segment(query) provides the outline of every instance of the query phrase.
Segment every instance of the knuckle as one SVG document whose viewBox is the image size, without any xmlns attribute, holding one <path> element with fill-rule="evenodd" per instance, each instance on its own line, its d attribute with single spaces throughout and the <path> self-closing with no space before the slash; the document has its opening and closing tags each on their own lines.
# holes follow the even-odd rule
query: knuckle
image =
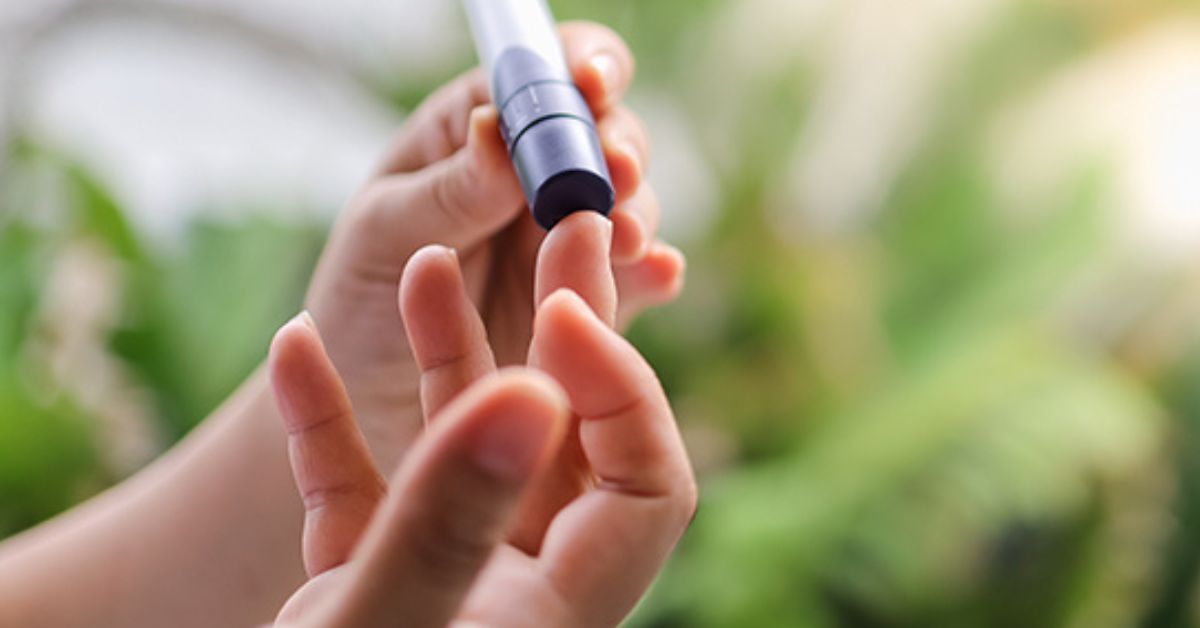
<svg viewBox="0 0 1200 628">
<path fill-rule="evenodd" d="M 460 182 L 461 178 L 453 172 L 444 172 L 432 178 L 430 193 L 434 205 L 455 224 L 462 224 L 471 220 L 469 205 L 464 202 L 462 187 Z"/>
<path fill-rule="evenodd" d="M 344 500 L 358 498 L 368 498 L 369 489 L 350 482 L 339 482 L 332 484 L 326 484 L 309 487 L 301 493 L 302 502 L 306 512 L 315 512 L 324 510 Z"/>
<path fill-rule="evenodd" d="M 488 197 L 485 191 L 492 178 L 472 151 L 462 150 L 438 166 L 441 170 L 433 175 L 429 184 L 431 201 L 448 219 L 454 226 L 471 226 L 483 216 L 484 208 L 475 200 Z"/>
<path fill-rule="evenodd" d="M 375 231 L 383 226 L 384 216 L 393 196 L 392 186 L 389 180 L 385 179 L 370 183 L 359 192 L 351 206 L 348 219 L 361 228 L 370 231 Z"/>
</svg>

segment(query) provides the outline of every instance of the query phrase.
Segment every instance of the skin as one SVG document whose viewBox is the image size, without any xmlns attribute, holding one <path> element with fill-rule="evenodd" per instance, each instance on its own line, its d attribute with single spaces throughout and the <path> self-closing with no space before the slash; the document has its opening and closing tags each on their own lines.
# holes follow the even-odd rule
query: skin
<svg viewBox="0 0 1200 628">
<path fill-rule="evenodd" d="M 595 24 L 563 25 L 564 49 L 576 80 L 592 108 L 620 201 L 609 223 L 588 214 L 545 235 L 528 219 L 478 72 L 460 77 L 430 97 L 402 128 L 378 170 L 339 217 L 311 283 L 305 304 L 325 344 L 313 365 L 328 357 L 346 393 L 336 403 L 353 403 L 356 432 L 344 428 L 341 442 L 357 433 L 362 468 L 397 470 L 391 490 L 376 471 L 376 500 L 363 500 L 358 511 L 312 507 L 311 496 L 298 499 L 289 468 L 289 448 L 296 462 L 296 407 L 285 424 L 264 372 L 257 373 L 179 445 L 130 480 L 42 526 L 0 544 L 0 625 L 247 626 L 269 620 L 305 580 L 304 560 L 312 573 L 351 573 L 345 580 L 369 591 L 369 578 L 349 568 L 373 555 L 387 577 L 411 583 L 418 575 L 393 570 L 405 548 L 465 564 L 462 553 L 371 534 L 378 520 L 406 521 L 404 513 L 430 495 L 419 478 L 466 460 L 464 440 L 503 407 L 545 447 L 525 477 L 509 478 L 504 494 L 518 501 L 514 511 L 496 501 L 486 506 L 496 522 L 514 525 L 507 545 L 547 569 L 581 559 L 549 560 L 559 520 L 587 520 L 576 506 L 607 486 L 591 455 L 586 418 L 561 418 L 563 389 L 575 414 L 589 416 L 573 394 L 570 371 L 554 372 L 551 349 L 591 338 L 542 330 L 551 299 L 544 302 L 534 331 L 535 306 L 556 288 L 573 288 L 605 323 L 627 320 L 643 308 L 674 299 L 682 282 L 683 258 L 675 249 L 655 240 L 659 209 L 653 191 L 642 181 L 649 143 L 637 118 L 619 103 L 633 73 L 633 59 L 617 36 Z M 449 331 L 426 322 L 439 319 L 437 298 L 422 306 L 407 298 L 403 320 L 397 310 L 395 285 L 411 256 L 412 279 L 403 288 L 429 297 L 433 277 L 454 275 L 477 315 L 444 319 L 470 322 L 476 341 L 463 358 Z M 569 598 L 570 623 L 605 623 L 613 617 L 583 593 Z M 456 249 L 462 272 L 427 262 L 415 252 L 434 242 Z M 568 255 L 538 268 L 538 258 L 557 251 L 611 254 L 611 258 L 583 265 Z M 431 429 L 414 449 L 426 412 L 459 428 Z M 544 372 L 495 375 L 491 367 L 525 363 Z M 457 617 L 484 588 L 471 588 L 465 605 L 440 604 Z M 377 609 L 378 597 L 363 593 L 357 609 Z M 666 541 L 656 538 L 643 549 L 652 557 Z M 619 609 L 633 593 L 624 592 L 609 599 Z M 319 623 L 335 615 L 303 616 L 304 623 Z M 304 524 L 304 557 L 295 545 Z M 276 383 L 281 402 L 293 398 Z M 648 399 L 662 393 L 646 383 Z M 598 575 L 568 581 L 600 582 Z"/>
<path fill-rule="evenodd" d="M 491 362 L 483 325 L 458 274 L 458 259 L 447 249 L 431 246 L 416 255 L 405 273 L 401 297 L 409 334 L 423 339 L 415 344 L 430 425 L 385 487 L 351 411 L 348 397 L 309 319 L 301 318 L 282 328 L 272 346 L 271 376 L 289 434 L 292 469 L 307 508 L 303 550 L 310 579 L 290 600 L 278 618 L 286 626 L 461 625 L 518 626 L 613 626 L 629 612 L 651 582 L 693 515 L 697 498 L 693 476 L 667 400 L 650 367 L 579 294 L 598 296 L 613 292 L 608 265 L 578 259 L 578 293 L 563 287 L 540 302 L 530 352 L 539 369 L 512 367 L 498 371 Z M 556 465 L 572 431 L 577 437 L 588 485 L 549 517 L 539 553 L 526 552 L 515 533 L 530 518 L 546 514 L 522 506 L 544 486 L 539 480 Z M 585 237 L 605 231 L 583 217 L 561 227 Z M 548 245 L 539 265 L 560 262 Z"/>
<path fill-rule="evenodd" d="M 495 108 L 487 104 L 487 87 L 483 74 L 476 69 L 435 92 L 411 117 L 372 181 L 354 199 L 333 232 L 329 248 L 317 268 L 306 304 L 356 407 L 358 419 L 381 468 L 392 468 L 422 423 L 415 365 L 402 321 L 396 316 L 395 287 L 407 259 L 425 244 L 438 243 L 458 251 L 468 292 L 479 310 L 499 365 L 521 364 L 526 358 L 535 301 L 534 265 L 544 234 L 529 214 L 498 129 Z M 568 66 L 597 119 L 597 129 L 617 193 L 617 205 L 612 216 L 614 273 L 625 320 L 640 309 L 675 298 L 681 284 L 683 259 L 677 250 L 654 239 L 660 212 L 656 196 L 642 176 L 649 159 L 649 142 L 641 122 L 620 101 L 633 78 L 634 61 L 625 44 L 608 29 L 593 24 L 571 23 L 561 29 Z"/>
</svg>

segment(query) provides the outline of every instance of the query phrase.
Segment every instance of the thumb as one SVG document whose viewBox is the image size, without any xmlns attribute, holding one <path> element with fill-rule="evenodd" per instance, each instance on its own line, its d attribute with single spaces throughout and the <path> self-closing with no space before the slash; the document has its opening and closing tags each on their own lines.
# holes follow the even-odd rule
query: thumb
<svg viewBox="0 0 1200 628">
<path fill-rule="evenodd" d="M 568 415 L 566 396 L 552 379 L 531 370 L 512 369 L 484 378 L 446 407 L 397 472 L 387 501 L 381 506 L 349 564 L 351 585 L 331 619 L 342 625 L 402 624 L 408 626 L 444 626 L 455 616 L 480 570 L 506 534 L 523 491 L 537 471 L 552 457 L 562 440 Z"/>
<path fill-rule="evenodd" d="M 472 109 L 466 144 L 448 157 L 417 171 L 390 175 L 375 182 L 367 189 L 366 212 L 369 218 L 367 226 L 372 233 L 395 234 L 402 244 L 399 250 L 405 258 L 423 245 L 434 242 L 462 250 L 494 234 L 515 217 L 524 208 L 524 198 L 498 129 L 498 117 L 494 107 L 487 105 Z M 397 240 L 387 238 L 392 248 Z"/>
</svg>

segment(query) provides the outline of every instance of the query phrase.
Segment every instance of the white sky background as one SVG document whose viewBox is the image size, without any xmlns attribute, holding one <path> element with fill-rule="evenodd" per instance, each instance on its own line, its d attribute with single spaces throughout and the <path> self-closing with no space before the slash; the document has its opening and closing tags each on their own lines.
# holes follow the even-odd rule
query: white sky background
<svg viewBox="0 0 1200 628">
<path fill-rule="evenodd" d="M 219 214 L 251 207 L 285 212 L 335 212 L 358 185 L 400 121 L 350 82 L 308 61 L 291 62 L 258 46 L 183 22 L 174 25 L 135 17 L 102 20 L 59 35 L 34 60 L 16 58 L 10 53 L 23 25 L 68 4 L 70 0 L 0 1 L 0 77 L 16 63 L 27 64 L 34 79 L 23 99 L 41 138 L 84 158 L 111 186 L 144 230 L 170 236 L 194 210 Z M 809 234 L 861 229 L 884 204 L 896 177 L 920 145 L 946 70 L 975 32 L 1011 0 L 918 0 L 902 10 L 921 19 L 898 20 L 893 0 L 739 0 L 730 4 L 716 46 L 729 52 L 740 70 L 757 77 L 781 70 L 771 62 L 798 54 L 814 59 L 819 76 L 804 137 L 798 141 L 780 197 L 784 229 Z M 1120 196 L 1139 248 L 1186 258 L 1200 239 L 1200 135 L 1195 132 L 1196 73 L 1200 49 L 1188 43 L 1200 25 L 1152 28 L 1129 44 L 1082 60 L 1061 78 L 1016 104 L 997 137 L 997 177 L 1019 211 L 1021 192 L 1043 186 L 1039 180 L 1107 149 L 1117 155 Z M 92 0 L 99 2 L 153 3 L 233 16 L 300 42 L 322 58 L 371 74 L 442 71 L 470 48 L 457 2 L 418 0 Z M 664 204 L 664 233 L 676 239 L 701 233 L 711 215 L 717 192 L 689 127 L 681 121 L 675 96 L 642 83 L 630 100 L 645 118 L 656 147 L 650 173 Z M 1063 86 L 1085 83 L 1069 76 L 1095 76 L 1074 92 Z M 1103 111 L 1119 109 L 1118 121 L 1101 119 Z M 0 107 L 9 106 L 11 95 L 0 93 Z"/>
<path fill-rule="evenodd" d="M 66 4 L 63 0 L 25 0 L 0 4 L 0 72 L 12 72 L 12 63 L 34 64 L 26 70 L 32 78 L 22 99 L 37 137 L 81 157 L 110 185 L 143 229 L 164 237 L 176 233 L 191 212 L 202 210 L 219 214 L 249 205 L 283 212 L 336 211 L 361 181 L 396 128 L 398 119 L 350 82 L 303 61 L 293 62 L 235 37 L 220 36 L 213 31 L 129 15 L 90 21 L 51 39 L 33 59 L 13 59 L 11 32 L 28 32 L 26 25 Z M 176 0 L 208 12 L 225 12 L 297 39 L 321 55 L 358 69 L 436 69 L 454 60 L 464 46 L 456 3 L 407 0 L 298 1 Z"/>
<path fill-rule="evenodd" d="M 786 72 L 786 64 L 775 62 L 795 50 L 814 62 L 816 82 L 808 114 L 778 194 L 780 232 L 800 240 L 864 231 L 886 205 L 898 177 L 923 145 L 932 122 L 941 114 L 939 96 L 976 39 L 1017 0 L 741 0 L 731 4 L 720 44 L 743 66 L 759 72 Z M 1099 164 L 1111 165 L 1116 243 L 1123 253 L 1168 269 L 1200 259 L 1200 21 L 1168 15 L 1139 27 L 1074 62 L 1029 94 L 1018 94 L 996 125 L 993 172 L 1007 210 L 1015 214 L 1047 205 L 1042 201 L 1073 182 L 1081 167 Z"/>
<path fill-rule="evenodd" d="M 1198 262 L 1200 247 L 1200 21 L 1173 20 L 1150 26 L 1081 61 L 1055 77 L 1036 95 L 1015 105 L 996 120 L 992 141 L 993 171 L 1009 206 L 1018 211 L 1038 206 L 1036 198 L 1050 195 L 1084 167 L 1098 163 L 1111 171 L 1111 193 L 1118 244 L 1143 263 L 1167 269 Z"/>
<path fill-rule="evenodd" d="M 10 55 L 16 37 L 29 34 L 29 26 L 69 4 L 71 0 L 24 0 L 0 3 L 0 76 L 22 63 L 33 80 L 22 95 L 23 110 L 39 139 L 79 157 L 107 183 L 143 231 L 169 239 L 196 211 L 221 216 L 251 208 L 307 217 L 315 210 L 332 216 L 362 181 L 401 120 L 381 106 L 352 81 L 307 59 L 292 60 L 253 43 L 183 20 L 174 22 L 145 18 L 129 10 L 75 27 L 49 40 L 32 60 Z M 471 50 L 457 1 L 387 0 L 255 0 L 115 0 L 176 7 L 234 18 L 300 42 L 318 57 L 368 76 L 444 73 Z M 655 139 L 655 162 L 649 171 L 664 206 L 663 231 L 676 240 L 700 233 L 712 212 L 716 192 L 671 96 L 638 86 L 631 98 Z M 0 94 L 0 108 L 12 106 L 10 94 Z"/>
</svg>

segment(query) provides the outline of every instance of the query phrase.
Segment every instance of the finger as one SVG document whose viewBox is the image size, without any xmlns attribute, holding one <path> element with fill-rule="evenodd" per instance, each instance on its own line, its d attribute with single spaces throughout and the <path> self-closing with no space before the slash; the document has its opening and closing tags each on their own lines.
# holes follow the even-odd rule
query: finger
<svg viewBox="0 0 1200 628">
<path fill-rule="evenodd" d="M 609 257 L 611 246 L 612 226 L 609 220 L 593 211 L 574 213 L 562 221 L 547 235 L 539 252 L 535 274 L 535 305 L 558 289 L 567 288 L 580 295 L 601 318 L 611 323 L 615 321 L 616 307 L 616 289 Z M 555 460 L 535 481 L 534 486 L 521 508 L 521 513 L 509 539 L 513 545 L 532 555 L 539 551 L 545 532 L 555 513 L 589 487 L 592 480 L 578 437 L 577 424 L 573 421 Z M 529 351 L 529 365 L 538 367 L 537 355 Z"/>
<path fill-rule="evenodd" d="M 464 145 L 467 141 L 469 116 L 472 109 L 490 102 L 487 82 L 482 70 L 476 68 L 457 77 L 426 98 L 405 122 L 378 167 L 378 171 L 381 175 L 415 171 L 448 157 Z"/>
<path fill-rule="evenodd" d="M 652 369 L 629 343 L 605 325 L 579 296 L 568 290 L 559 290 L 544 301 L 535 321 L 535 351 L 541 367 L 565 388 L 573 410 L 583 421 L 581 433 L 588 458 L 598 478 L 612 487 L 643 495 L 668 494 L 678 487 L 676 483 L 688 469 L 676 428 L 665 396 Z"/>
<path fill-rule="evenodd" d="M 613 236 L 612 257 L 614 265 L 618 267 L 635 263 L 642 259 L 655 239 L 660 220 L 660 205 L 656 194 L 650 185 L 643 182 L 631 198 L 617 205 L 610 216 L 613 223 Z"/>
<path fill-rule="evenodd" d="M 473 110 L 470 115 L 466 145 L 450 156 L 416 172 L 388 176 L 368 185 L 358 228 L 370 234 L 395 234 L 390 237 L 374 237 L 381 255 L 401 255 L 405 258 L 424 244 L 436 242 L 458 249 L 465 249 L 494 234 L 515 217 L 524 205 L 522 192 L 497 129 L 495 108 L 484 106 Z"/>
<path fill-rule="evenodd" d="M 403 272 L 399 292 L 400 309 L 414 358 L 421 372 L 421 398 L 426 419 L 433 417 L 447 403 L 476 380 L 495 370 L 495 360 L 488 342 L 485 327 L 467 292 L 455 251 L 432 244 L 420 250 L 411 257 Z"/>
<path fill-rule="evenodd" d="M 314 617 L 328 601 L 338 595 L 345 585 L 347 565 L 343 564 L 320 573 L 312 577 L 288 599 L 280 609 L 273 624 L 273 628 L 291 628 L 311 625 L 304 620 Z"/>
<path fill-rule="evenodd" d="M 346 561 L 386 488 L 372 461 L 367 445 L 355 422 L 347 394 L 322 345 L 314 325 L 306 313 L 279 329 L 272 343 L 269 364 L 271 382 L 287 433 L 289 456 L 294 478 L 305 508 L 303 547 L 304 564 L 311 577 Z"/>
<path fill-rule="evenodd" d="M 686 257 L 675 247 L 657 241 L 637 264 L 615 267 L 614 272 L 619 298 L 617 329 L 623 329 L 643 310 L 672 302 L 678 297 L 683 288 L 686 271 Z"/>
<path fill-rule="evenodd" d="M 559 30 L 562 39 L 565 56 L 574 81 L 597 117 L 604 115 L 610 108 L 622 99 L 633 79 L 635 72 L 634 57 L 620 36 L 607 27 L 592 22 L 567 22 L 560 25 Z"/>
<path fill-rule="evenodd" d="M 694 481 L 668 402 L 652 370 L 632 346 L 595 317 L 583 301 L 565 290 L 547 298 L 537 316 L 534 341 L 541 367 L 564 387 L 574 412 L 580 416 L 580 440 L 593 472 L 600 479 L 597 487 L 570 504 L 555 518 L 546 536 L 541 557 L 547 574 L 579 616 L 594 617 L 601 623 L 615 623 L 631 609 L 663 564 L 694 512 L 696 497 Z"/>
<path fill-rule="evenodd" d="M 467 142 L 469 112 L 490 101 L 487 80 L 481 70 L 474 69 L 456 78 L 435 92 L 418 107 L 405 123 L 378 168 L 380 175 L 415 171 L 450 156 Z M 596 117 L 602 116 L 622 98 L 632 80 L 634 72 L 633 56 L 620 37 L 606 27 L 587 22 L 569 22 L 559 28 L 564 50 L 572 76 Z"/>
<path fill-rule="evenodd" d="M 597 133 L 603 148 L 618 202 L 628 199 L 637 191 L 643 180 L 650 157 L 649 140 L 644 127 L 639 118 L 623 105 L 615 105 L 597 121 Z"/>
<path fill-rule="evenodd" d="M 612 231 L 611 222 L 599 214 L 590 211 L 576 213 L 563 220 L 547 235 L 539 252 L 535 274 L 535 305 L 558 289 L 567 288 L 580 295 L 601 318 L 611 323 L 616 319 L 616 289 L 609 257 Z M 555 460 L 535 481 L 534 486 L 521 508 L 521 513 L 509 539 L 513 545 L 532 555 L 539 551 L 545 532 L 555 513 L 589 487 L 592 480 L 578 437 L 577 424 L 573 421 Z M 538 356 L 530 350 L 529 365 L 538 367 Z"/>
<path fill-rule="evenodd" d="M 405 461 L 392 482 L 393 488 L 354 555 L 352 585 L 337 612 L 342 625 L 445 626 L 459 608 L 475 577 L 504 536 L 520 496 L 533 474 L 549 459 L 561 440 L 566 419 L 566 400 L 560 388 L 550 379 L 531 370 L 512 370 L 486 377 L 449 405 Z"/>
<path fill-rule="evenodd" d="M 572 214 L 560 222 L 546 237 L 539 252 L 535 274 L 535 306 L 559 288 L 568 288 L 579 294 L 603 320 L 612 322 L 615 318 L 616 306 L 616 291 L 609 256 L 611 246 L 612 222 L 596 212 L 582 211 Z"/>
</svg>

